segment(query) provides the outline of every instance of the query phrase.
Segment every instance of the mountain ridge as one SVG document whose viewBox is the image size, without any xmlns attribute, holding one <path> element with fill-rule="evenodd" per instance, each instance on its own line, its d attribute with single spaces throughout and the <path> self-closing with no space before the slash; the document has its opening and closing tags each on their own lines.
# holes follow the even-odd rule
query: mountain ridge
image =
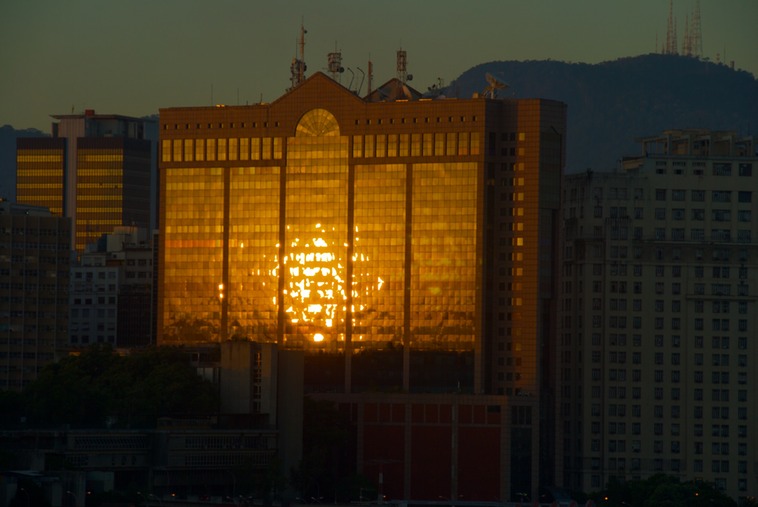
<svg viewBox="0 0 758 507">
<path fill-rule="evenodd" d="M 532 98 L 537 97 L 562 101 L 568 105 L 567 161 L 566 172 L 580 172 L 589 168 L 599 171 L 614 170 L 622 157 L 639 154 L 640 148 L 635 139 L 669 130 L 691 128 L 734 131 L 743 135 L 753 135 L 753 129 L 758 129 L 758 79 L 745 70 L 735 70 L 725 65 L 677 55 L 648 54 L 634 57 L 626 57 L 595 64 L 565 62 L 556 60 L 494 61 L 478 64 L 465 71 L 446 87 L 435 88 L 433 94 L 464 98 L 483 91 L 487 85 L 485 75 L 489 73 L 510 86 L 498 95 L 502 97 Z M 48 135 L 36 129 L 17 130 L 8 124 L 0 127 L 0 197 L 15 200 L 15 141 L 17 137 L 36 137 Z"/>
<path fill-rule="evenodd" d="M 758 127 L 758 80 L 747 71 L 734 70 L 727 66 L 684 56 L 649 54 L 593 64 L 564 62 L 555 60 L 495 61 L 479 64 L 465 71 L 441 92 L 447 96 L 467 97 L 483 91 L 487 85 L 485 74 L 489 73 L 510 86 L 499 97 L 533 98 L 537 97 L 562 101 L 568 105 L 567 172 L 578 172 L 589 168 L 602 171 L 613 170 L 622 156 L 638 154 L 640 149 L 635 139 L 650 135 L 656 135 L 665 130 L 691 128 L 734 131 L 744 135 L 752 134 L 751 128 Z"/>
</svg>

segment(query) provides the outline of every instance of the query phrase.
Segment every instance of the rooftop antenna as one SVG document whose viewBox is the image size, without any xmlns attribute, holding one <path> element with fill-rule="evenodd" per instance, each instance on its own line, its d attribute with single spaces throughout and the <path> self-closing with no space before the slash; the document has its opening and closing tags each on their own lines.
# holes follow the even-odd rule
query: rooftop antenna
<svg viewBox="0 0 758 507">
<path fill-rule="evenodd" d="M 401 48 L 397 52 L 397 79 L 401 81 L 404 85 L 408 81 L 412 80 L 413 76 L 407 73 L 407 52 Z"/>
<path fill-rule="evenodd" d="M 489 73 L 485 73 L 485 77 L 489 85 L 485 89 L 482 94 L 484 97 L 488 97 L 492 99 L 496 98 L 497 90 L 503 90 L 509 87 L 509 85 L 499 80 Z"/>
<path fill-rule="evenodd" d="M 346 70 L 341 66 L 342 58 L 341 52 L 337 50 L 337 44 L 335 41 L 335 51 L 328 53 L 328 70 L 332 76 L 332 79 L 339 82 L 340 75 Z"/>
<path fill-rule="evenodd" d="M 307 33 L 301 21 L 300 34 L 298 40 L 298 48 L 299 58 L 297 57 L 293 58 L 291 65 L 291 86 L 289 90 L 293 89 L 304 81 L 306 68 L 304 57 L 305 35 Z"/>
<path fill-rule="evenodd" d="M 373 70 L 373 64 L 371 60 L 370 61 L 370 56 L 369 54 L 368 67 L 368 79 L 367 86 L 368 84 L 367 95 L 371 94 L 372 90 Z"/>
<path fill-rule="evenodd" d="M 356 90 L 356 94 L 360 95 L 360 90 L 362 89 L 363 81 L 364 81 L 366 76 L 364 71 L 359 67 L 356 67 L 358 71 L 360 71 L 362 75 L 361 78 L 360 84 L 358 86 Z"/>
</svg>

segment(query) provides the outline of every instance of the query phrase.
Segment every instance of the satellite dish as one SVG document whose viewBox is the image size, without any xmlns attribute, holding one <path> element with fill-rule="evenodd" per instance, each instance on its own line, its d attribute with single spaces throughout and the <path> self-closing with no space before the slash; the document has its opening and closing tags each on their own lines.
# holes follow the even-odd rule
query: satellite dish
<svg viewBox="0 0 758 507">
<path fill-rule="evenodd" d="M 497 90 L 503 90 L 509 87 L 509 85 L 499 80 L 489 73 L 485 73 L 485 77 L 488 83 L 488 85 L 483 92 L 483 96 L 491 98 L 496 98 Z"/>
</svg>

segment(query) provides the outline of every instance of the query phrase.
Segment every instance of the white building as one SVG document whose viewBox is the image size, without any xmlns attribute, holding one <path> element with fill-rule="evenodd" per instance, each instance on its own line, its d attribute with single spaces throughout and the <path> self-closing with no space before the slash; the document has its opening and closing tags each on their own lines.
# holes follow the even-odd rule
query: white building
<svg viewBox="0 0 758 507">
<path fill-rule="evenodd" d="M 144 346 L 155 342 L 152 338 L 153 270 L 153 250 L 147 239 L 146 230 L 132 227 L 116 227 L 113 234 L 104 235 L 98 242 L 90 245 L 87 252 L 81 254 L 79 264 L 72 268 L 70 298 L 70 342 L 72 346 L 86 346 L 93 343 L 108 343 L 116 347 Z"/>
<path fill-rule="evenodd" d="M 709 480 L 733 497 L 758 496 L 758 430 L 753 422 L 758 414 L 758 391 L 750 388 L 758 361 L 758 167 L 753 138 L 740 138 L 732 132 L 668 131 L 659 136 L 642 139 L 643 155 L 623 160 L 620 172 L 579 174 L 565 177 L 563 208 L 564 219 L 561 310 L 561 337 L 558 349 L 558 406 L 566 486 L 586 491 L 600 490 L 613 477 L 623 480 L 640 479 L 662 472 L 687 480 Z"/>
</svg>

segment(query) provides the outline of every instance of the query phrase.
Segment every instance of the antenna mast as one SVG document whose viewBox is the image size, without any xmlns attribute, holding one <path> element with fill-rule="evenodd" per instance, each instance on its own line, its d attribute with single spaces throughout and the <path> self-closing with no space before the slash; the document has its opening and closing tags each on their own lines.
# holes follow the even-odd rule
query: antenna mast
<svg viewBox="0 0 758 507">
<path fill-rule="evenodd" d="M 299 39 L 298 40 L 299 58 L 297 57 L 293 58 L 291 65 L 291 86 L 289 90 L 293 89 L 305 80 L 305 76 L 306 66 L 304 58 L 305 35 L 307 32 L 301 22 Z"/>
<path fill-rule="evenodd" d="M 700 4 L 699 0 L 696 0 L 695 8 L 692 17 L 692 25 L 690 31 L 692 55 L 702 59 L 703 54 L 702 41 L 701 25 L 700 8 Z"/>
<path fill-rule="evenodd" d="M 407 51 L 400 49 L 397 52 L 397 77 L 401 82 L 405 83 L 407 79 Z"/>
<path fill-rule="evenodd" d="M 667 28 L 666 41 L 665 45 L 664 54 L 678 54 L 677 45 L 676 26 L 675 21 L 673 15 L 673 0 L 670 0 L 669 12 Z"/>
<path fill-rule="evenodd" d="M 692 40 L 689 28 L 689 16 L 685 16 L 685 21 L 684 36 L 682 46 L 682 54 L 686 56 L 692 56 Z"/>
<path fill-rule="evenodd" d="M 333 80 L 338 81 L 345 69 L 341 65 L 342 59 L 341 51 L 338 51 L 336 41 L 335 43 L 335 51 L 328 54 L 328 64 L 327 68 L 331 75 Z"/>
<path fill-rule="evenodd" d="M 367 94 L 371 94 L 372 90 L 373 70 L 373 64 L 371 60 L 369 60 L 368 63 L 368 87 Z"/>
</svg>

